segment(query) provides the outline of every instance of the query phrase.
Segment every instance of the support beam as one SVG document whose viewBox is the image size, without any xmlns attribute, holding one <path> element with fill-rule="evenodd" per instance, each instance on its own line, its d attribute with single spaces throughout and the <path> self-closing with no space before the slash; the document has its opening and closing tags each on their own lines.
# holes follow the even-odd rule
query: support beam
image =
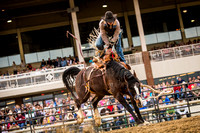
<svg viewBox="0 0 200 133">
<path fill-rule="evenodd" d="M 21 61 L 22 59 L 25 64 L 25 58 L 23 49 L 23 45 L 22 42 L 20 29 L 17 29 L 17 34 L 18 42 L 20 54 Z"/>
<path fill-rule="evenodd" d="M 130 26 L 128 18 L 128 13 L 126 12 L 124 12 L 125 25 L 126 27 L 127 35 L 129 46 L 131 49 L 133 47 L 132 34 L 131 33 Z"/>
<path fill-rule="evenodd" d="M 147 81 L 148 85 L 154 85 L 154 81 L 152 71 L 150 60 L 149 56 L 149 52 L 147 51 L 147 47 L 146 45 L 144 33 L 142 21 L 141 16 L 139 5 L 138 0 L 133 0 L 134 6 L 136 17 L 138 28 L 140 39 L 141 43 L 142 51 L 143 60 L 146 74 Z"/>
<path fill-rule="evenodd" d="M 180 8 L 180 6 L 181 5 L 177 4 L 177 8 L 179 20 L 181 33 L 183 42 L 186 43 L 186 37 L 184 27 L 182 16 Z"/>
<path fill-rule="evenodd" d="M 134 4 L 135 13 L 136 15 L 136 19 L 138 27 L 138 28 L 140 39 L 142 50 L 143 51 L 147 51 L 147 46 L 146 45 L 144 33 L 142 21 L 141 16 L 139 5 L 138 0 L 133 0 Z"/>
<path fill-rule="evenodd" d="M 81 45 L 80 47 L 81 44 L 79 30 L 78 23 L 77 19 L 76 12 L 72 10 L 71 13 L 73 27 L 75 36 L 77 39 L 76 40 L 76 44 L 75 44 L 77 49 L 77 53 L 79 60 L 79 62 L 84 62 L 84 59 L 82 55 L 81 54 Z M 74 1 L 75 0 L 69 0 L 70 8 L 73 9 L 75 8 Z"/>
</svg>

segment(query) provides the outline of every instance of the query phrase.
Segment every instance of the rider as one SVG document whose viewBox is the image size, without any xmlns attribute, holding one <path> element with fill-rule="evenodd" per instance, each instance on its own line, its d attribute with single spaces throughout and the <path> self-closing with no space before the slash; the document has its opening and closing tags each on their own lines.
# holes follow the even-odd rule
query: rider
<svg viewBox="0 0 200 133">
<path fill-rule="evenodd" d="M 121 45 L 121 37 L 122 33 L 120 29 L 120 24 L 116 17 L 116 15 L 112 15 L 114 14 L 110 11 L 107 11 L 105 14 L 105 15 L 101 21 L 100 21 L 99 25 L 100 33 L 96 41 L 96 46 L 102 53 L 104 49 L 104 45 L 105 43 L 108 47 L 111 44 L 115 44 L 116 42 L 116 46 L 115 46 L 117 53 L 120 58 L 120 60 L 124 62 L 126 65 L 126 61 L 124 57 L 123 51 Z M 109 41 L 109 37 L 113 38 Z"/>
</svg>

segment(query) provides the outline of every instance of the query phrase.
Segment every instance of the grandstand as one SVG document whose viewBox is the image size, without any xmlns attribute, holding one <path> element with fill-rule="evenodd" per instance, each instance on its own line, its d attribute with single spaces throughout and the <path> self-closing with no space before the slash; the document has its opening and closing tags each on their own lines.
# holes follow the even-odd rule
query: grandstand
<svg viewBox="0 0 200 133">
<path fill-rule="evenodd" d="M 117 17 L 120 22 L 123 33 L 122 43 L 125 56 L 127 63 L 132 67 L 131 72 L 135 71 L 139 79 L 142 83 L 150 85 L 157 89 L 174 88 L 174 93 L 169 95 L 163 96 L 158 99 L 148 99 L 141 110 L 143 118 L 151 123 L 161 122 L 199 115 L 200 93 L 200 23 L 199 12 L 200 2 L 197 0 L 165 0 L 161 1 L 155 0 L 97 0 L 48 0 L 44 1 L 32 0 L 27 1 L 3 0 L 0 3 L 0 42 L 2 49 L 0 56 L 0 132 L 12 131 L 17 132 L 42 132 L 63 130 L 70 132 L 74 130 L 78 130 L 83 131 L 89 122 L 92 126 L 91 130 L 97 131 L 107 131 L 120 129 L 136 125 L 133 118 L 123 107 L 119 102 L 112 97 L 106 97 L 100 101 L 98 108 L 102 117 L 102 124 L 99 128 L 94 126 L 92 106 L 90 100 L 82 106 L 85 117 L 83 125 L 76 125 L 77 114 L 73 99 L 62 82 L 62 73 L 71 66 L 75 66 L 81 69 L 89 65 L 89 58 L 95 55 L 95 51 L 87 42 L 90 33 L 94 28 L 98 28 L 99 21 L 106 11 L 110 10 L 117 14 Z M 156 95 L 146 88 L 141 88 L 143 97 Z M 79 39 L 76 40 L 70 37 L 66 38 L 66 31 L 71 31 Z M 78 44 L 81 43 L 85 64 L 81 57 Z M 129 101 L 129 96 L 125 98 Z M 142 22 L 138 22 L 141 18 Z"/>
</svg>

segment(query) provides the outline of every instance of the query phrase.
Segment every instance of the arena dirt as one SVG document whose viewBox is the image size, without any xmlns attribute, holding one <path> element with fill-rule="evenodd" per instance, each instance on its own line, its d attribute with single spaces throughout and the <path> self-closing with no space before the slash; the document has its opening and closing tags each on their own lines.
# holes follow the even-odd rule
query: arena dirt
<svg viewBox="0 0 200 133">
<path fill-rule="evenodd" d="M 149 126 L 135 127 L 127 128 L 116 130 L 110 131 L 105 133 L 200 133 L 200 116 L 194 116 L 196 117 L 185 118 L 179 119 L 181 120 L 176 120 L 170 121 L 159 123 L 148 125 Z"/>
</svg>

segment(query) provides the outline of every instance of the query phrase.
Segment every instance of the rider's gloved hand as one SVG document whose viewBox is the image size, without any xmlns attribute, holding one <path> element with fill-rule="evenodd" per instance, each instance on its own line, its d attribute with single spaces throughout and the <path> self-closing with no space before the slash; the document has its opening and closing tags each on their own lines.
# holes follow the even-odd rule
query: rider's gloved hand
<svg viewBox="0 0 200 133">
<path fill-rule="evenodd" d="M 110 42 L 113 46 L 116 42 L 113 40 L 113 37 L 110 41 Z"/>
<path fill-rule="evenodd" d="M 111 41 L 110 43 L 111 45 L 115 45 L 115 42 Z"/>
</svg>

